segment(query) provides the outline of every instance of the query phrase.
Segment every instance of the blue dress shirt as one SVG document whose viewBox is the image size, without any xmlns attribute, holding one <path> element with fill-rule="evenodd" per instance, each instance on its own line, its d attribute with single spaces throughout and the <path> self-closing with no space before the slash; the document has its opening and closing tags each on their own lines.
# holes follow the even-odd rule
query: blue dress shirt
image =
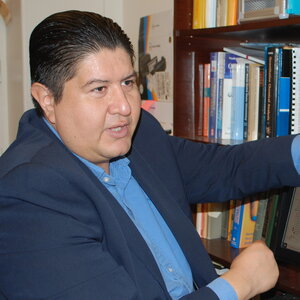
<svg viewBox="0 0 300 300">
<path fill-rule="evenodd" d="M 126 212 L 143 237 L 154 257 L 160 270 L 168 291 L 172 299 L 178 299 L 190 293 L 194 290 L 192 276 L 190 267 L 180 247 L 172 233 L 162 217 L 154 205 L 131 174 L 128 159 L 124 157 L 110 163 L 110 175 L 106 174 L 102 168 L 74 154 L 77 157 L 87 166 L 104 186 L 109 190 Z M 220 300 L 238 300 L 237 296 L 231 285 L 225 280 L 219 277 L 207 285 L 216 293 Z M 297 136 L 293 142 L 291 151 L 296 169 L 300 174 L 300 157 L 299 153 L 300 143 L 300 136 Z M 61 138 L 52 126 L 45 120 L 45 122 L 55 135 L 61 140 Z"/>
</svg>

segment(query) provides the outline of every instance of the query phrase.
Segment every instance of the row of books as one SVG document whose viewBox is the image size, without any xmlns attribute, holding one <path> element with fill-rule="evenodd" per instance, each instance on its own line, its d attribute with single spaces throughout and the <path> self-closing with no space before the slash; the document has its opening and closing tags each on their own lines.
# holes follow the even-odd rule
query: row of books
<svg viewBox="0 0 300 300">
<path fill-rule="evenodd" d="M 235 25 L 244 21 L 248 21 L 273 17 L 285 18 L 289 17 L 289 14 L 300 14 L 300 5 L 299 0 L 282 0 L 270 3 L 271 2 L 262 0 L 258 1 L 230 0 L 193 0 L 193 29 L 198 29 L 216 27 Z"/>
<path fill-rule="evenodd" d="M 228 240 L 233 248 L 243 248 L 249 246 L 254 240 L 264 240 L 269 247 L 273 247 L 276 224 L 278 220 L 280 193 L 274 191 L 268 195 L 262 194 L 255 198 L 249 198 L 241 200 L 234 200 L 224 203 L 213 203 L 197 204 L 196 222 L 196 228 L 201 238 L 211 239 L 220 238 Z"/>
<path fill-rule="evenodd" d="M 238 0 L 193 0 L 193 29 L 209 28 L 214 27 L 228 26 L 237 24 L 238 12 Z"/>
<path fill-rule="evenodd" d="M 199 94 L 198 98 L 199 106 L 196 128 L 196 134 L 200 136 L 207 136 L 211 138 L 225 139 L 242 141 L 247 140 L 253 140 L 264 137 L 271 137 L 292 134 L 300 132 L 300 48 L 296 45 L 274 44 L 247 44 L 240 47 L 224 47 L 224 51 L 212 52 L 210 56 L 210 63 L 199 65 Z"/>
</svg>

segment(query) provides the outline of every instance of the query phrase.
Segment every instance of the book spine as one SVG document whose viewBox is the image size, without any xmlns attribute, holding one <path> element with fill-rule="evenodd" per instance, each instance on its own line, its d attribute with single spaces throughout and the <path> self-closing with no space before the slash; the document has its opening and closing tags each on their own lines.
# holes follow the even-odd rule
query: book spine
<svg viewBox="0 0 300 300">
<path fill-rule="evenodd" d="M 229 209 L 228 218 L 227 239 L 229 241 L 231 241 L 232 233 L 234 218 L 234 214 L 236 203 L 236 201 L 234 200 L 230 200 L 229 203 Z"/>
<path fill-rule="evenodd" d="M 210 64 L 205 64 L 204 67 L 204 94 L 203 113 L 203 136 L 204 136 L 208 137 L 209 133 L 209 121 L 210 101 Z"/>
<path fill-rule="evenodd" d="M 296 134 L 300 133 L 300 76 L 300 48 L 293 48 L 292 53 L 292 84 L 291 107 L 290 128 L 291 134 Z"/>
<path fill-rule="evenodd" d="M 249 246 L 253 241 L 253 236 L 256 220 L 252 212 L 251 206 L 255 204 L 255 206 L 258 204 L 256 199 L 253 203 L 249 199 L 243 200 L 245 201 L 240 200 L 235 210 L 235 214 L 231 242 L 231 246 L 235 248 L 243 248 Z"/>
<path fill-rule="evenodd" d="M 234 217 L 232 230 L 231 235 L 231 240 L 230 245 L 234 248 L 239 248 L 240 242 L 241 233 L 242 225 L 242 220 L 244 211 L 244 207 L 242 201 L 243 200 L 237 200 L 234 212 Z"/>
<path fill-rule="evenodd" d="M 247 140 L 248 132 L 248 117 L 249 99 L 249 72 L 250 66 L 247 62 L 245 65 L 245 84 L 244 103 L 244 111 L 243 130 L 243 139 L 246 140 Z"/>
<path fill-rule="evenodd" d="M 266 137 L 272 137 L 276 136 L 276 119 L 277 111 L 278 93 L 277 95 L 278 86 L 279 64 L 280 66 L 282 48 L 274 47 L 276 48 L 272 47 L 268 49 L 268 54 L 267 52 L 268 57 L 267 66 L 267 78 L 266 101 Z"/>
<path fill-rule="evenodd" d="M 203 135 L 203 115 L 204 95 L 204 68 L 203 64 L 199 64 L 198 67 L 198 75 L 195 79 L 195 81 L 199 83 L 195 87 L 195 131 L 196 135 L 201 136 Z"/>
<path fill-rule="evenodd" d="M 292 66 L 292 49 L 283 49 L 281 59 L 281 76 L 279 77 L 278 96 L 278 103 L 276 121 L 276 136 L 281 136 L 290 134 L 290 112 L 291 100 Z"/>
<path fill-rule="evenodd" d="M 223 98 L 222 119 L 222 139 L 230 139 L 231 137 L 231 125 L 232 103 L 232 65 L 237 63 L 236 62 L 236 55 L 228 53 L 225 53 L 224 75 L 223 84 Z"/>
<path fill-rule="evenodd" d="M 211 64 L 210 73 L 210 96 L 211 96 L 210 100 L 209 121 L 209 137 L 213 138 L 215 137 L 216 121 L 216 92 L 217 82 L 216 84 L 217 78 L 217 52 L 211 52 L 210 55 L 210 66 Z"/>
<path fill-rule="evenodd" d="M 237 25 L 238 13 L 238 0 L 228 0 L 227 17 L 227 26 L 236 25 Z"/>
<path fill-rule="evenodd" d="M 221 238 L 222 230 L 222 219 L 223 207 L 223 203 L 208 203 L 207 223 L 207 239 L 210 239 Z"/>
<path fill-rule="evenodd" d="M 276 216 L 277 208 L 279 197 L 279 195 L 278 194 L 274 194 L 271 199 L 270 213 L 269 218 L 267 225 L 266 231 L 265 240 L 266 245 L 270 247 L 271 245 L 271 241 L 274 227 Z"/>
<path fill-rule="evenodd" d="M 256 222 L 253 237 L 253 241 L 258 240 L 259 240 L 262 238 L 262 234 L 264 223 L 264 222 L 266 211 L 268 200 L 267 196 L 266 198 L 260 199 L 258 204 L 258 208 Z"/>
<path fill-rule="evenodd" d="M 217 10 L 216 5 L 216 0 L 208 0 L 210 1 L 206 1 L 206 28 L 211 28 L 216 27 L 216 14 Z"/>
<path fill-rule="evenodd" d="M 243 60 L 239 62 L 237 59 L 237 64 L 233 65 L 233 85 L 232 92 L 233 90 L 232 105 L 232 109 L 231 132 L 231 140 L 243 140 L 244 115 L 244 107 L 245 85 L 245 64 Z"/>
<path fill-rule="evenodd" d="M 258 139 L 266 137 L 265 136 L 265 109 L 266 105 L 265 90 L 266 87 L 265 82 L 266 74 L 266 70 L 265 66 L 261 66 L 259 72 L 259 111 L 258 118 L 259 116 L 258 123 L 258 135 L 257 133 Z"/>
<path fill-rule="evenodd" d="M 248 115 L 248 123 L 247 140 L 249 141 L 256 140 L 258 137 L 258 131 L 259 109 L 259 79 L 260 73 L 259 75 L 261 65 L 257 64 L 253 63 L 255 64 L 250 64 L 249 81 L 249 94 Z"/>
<path fill-rule="evenodd" d="M 206 13 L 205 12 L 206 8 L 205 7 L 206 0 L 193 0 L 193 29 L 198 29 L 205 28 L 206 25 L 205 18 Z"/>
</svg>

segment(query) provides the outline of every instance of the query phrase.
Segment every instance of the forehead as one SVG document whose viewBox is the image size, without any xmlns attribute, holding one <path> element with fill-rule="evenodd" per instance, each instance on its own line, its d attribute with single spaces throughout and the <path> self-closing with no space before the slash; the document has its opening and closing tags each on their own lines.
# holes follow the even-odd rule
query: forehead
<svg viewBox="0 0 300 300">
<path fill-rule="evenodd" d="M 100 76 L 113 76 L 120 75 L 121 77 L 129 74 L 127 73 L 132 73 L 133 69 L 132 61 L 130 55 L 122 48 L 118 47 L 114 49 L 110 49 L 106 48 L 102 49 L 97 52 L 88 54 L 81 60 L 79 62 L 77 66 L 77 75 L 89 76 L 94 77 L 95 75 Z"/>
</svg>

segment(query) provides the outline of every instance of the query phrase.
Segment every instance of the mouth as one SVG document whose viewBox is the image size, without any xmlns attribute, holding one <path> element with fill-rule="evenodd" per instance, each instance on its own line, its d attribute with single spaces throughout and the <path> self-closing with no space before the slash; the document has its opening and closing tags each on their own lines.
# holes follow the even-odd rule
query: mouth
<svg viewBox="0 0 300 300">
<path fill-rule="evenodd" d="M 112 127 L 109 128 L 108 131 L 111 136 L 111 137 L 116 138 L 123 138 L 127 136 L 129 132 L 129 124 L 125 123 L 127 124 L 124 124 Z"/>
</svg>

